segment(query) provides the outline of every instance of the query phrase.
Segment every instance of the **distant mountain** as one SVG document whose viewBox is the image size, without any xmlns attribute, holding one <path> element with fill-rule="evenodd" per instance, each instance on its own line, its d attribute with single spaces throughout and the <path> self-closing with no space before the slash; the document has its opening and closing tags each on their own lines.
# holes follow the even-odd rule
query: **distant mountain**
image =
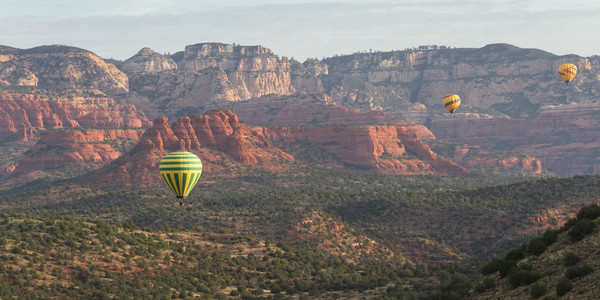
<svg viewBox="0 0 600 300">
<path fill-rule="evenodd" d="M 226 107 L 235 112 L 263 111 L 257 99 L 268 94 L 283 96 L 287 99 L 302 101 L 302 93 L 324 93 L 340 106 L 365 111 L 383 111 L 389 116 L 398 116 L 427 126 L 440 139 L 460 143 L 474 144 L 494 149 L 519 151 L 541 159 L 543 167 L 559 175 L 594 174 L 600 169 L 596 153 L 598 136 L 596 115 L 600 110 L 599 96 L 600 76 L 598 59 L 574 56 L 559 56 L 537 49 L 523 49 L 509 44 L 493 44 L 477 49 L 453 49 L 443 48 L 355 54 L 328 58 L 321 61 L 308 60 L 302 64 L 293 60 L 280 59 L 266 48 L 206 43 L 188 46 L 185 51 L 160 59 L 157 54 L 138 54 L 127 61 L 150 66 L 159 65 L 158 61 L 172 59 L 178 66 L 164 71 L 158 68 L 130 73 L 132 91 L 141 96 L 127 98 L 152 116 L 160 111 L 176 116 L 218 107 Z M 580 68 L 577 77 L 568 87 L 563 84 L 556 71 L 559 65 L 566 62 L 575 63 Z M 462 105 L 452 120 L 441 104 L 442 97 L 449 93 L 458 93 L 462 99 Z M 230 105 L 242 100 L 259 105 L 255 107 L 248 105 Z M 247 122 L 254 123 L 254 119 L 243 116 Z M 255 121 L 264 122 L 264 117 Z"/>
<path fill-rule="evenodd" d="M 195 115 L 211 109 L 229 109 L 238 114 L 249 124 L 265 123 L 328 122 L 324 117 L 310 118 L 303 109 L 285 110 L 278 101 L 304 103 L 308 95 L 322 95 L 337 106 L 369 112 L 384 112 L 389 118 L 398 117 L 426 125 L 439 139 L 464 144 L 473 144 L 493 149 L 517 151 L 541 159 L 543 168 L 559 175 L 592 174 L 600 171 L 597 120 L 594 116 L 600 111 L 598 88 L 600 81 L 598 57 L 559 56 L 537 49 L 525 49 L 506 44 L 492 44 L 478 49 L 434 47 L 411 50 L 354 54 L 328 58 L 321 61 L 310 59 L 302 63 L 273 53 L 270 49 L 260 46 L 246 46 L 217 43 L 201 43 L 187 46 L 183 51 L 172 54 L 160 54 L 146 47 L 124 62 L 113 61 L 121 70 L 86 50 L 58 45 L 19 49 L 4 46 L 0 50 L 0 90 L 43 94 L 52 99 L 96 95 L 113 98 L 116 104 L 134 105 L 152 120 L 161 114 L 171 118 Z M 565 62 L 578 64 L 579 73 L 570 86 L 565 86 L 556 73 L 558 65 Z M 441 104 L 441 98 L 448 93 L 458 93 L 462 99 L 462 105 L 452 119 Z M 280 109 L 292 113 L 292 117 L 275 116 L 266 118 L 264 111 Z"/>
</svg>

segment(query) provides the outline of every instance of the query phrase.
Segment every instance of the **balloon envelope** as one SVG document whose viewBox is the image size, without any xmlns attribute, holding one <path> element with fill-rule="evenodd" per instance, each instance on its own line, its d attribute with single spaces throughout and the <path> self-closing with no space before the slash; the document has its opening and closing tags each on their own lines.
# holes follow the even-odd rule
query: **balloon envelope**
<svg viewBox="0 0 600 300">
<path fill-rule="evenodd" d="M 176 151 L 165 156 L 160 163 L 160 173 L 166 183 L 178 199 L 179 198 L 184 199 L 191 191 L 197 182 L 202 172 L 202 162 L 195 154 L 185 151 Z"/>
<path fill-rule="evenodd" d="M 567 84 L 574 78 L 578 71 L 576 65 L 572 64 L 563 64 L 559 66 L 558 72 L 561 77 Z"/>
<path fill-rule="evenodd" d="M 454 94 L 448 94 L 450 95 L 446 95 L 443 99 L 443 103 L 446 108 L 451 114 L 454 113 L 461 103 L 461 101 L 458 95 Z"/>
</svg>

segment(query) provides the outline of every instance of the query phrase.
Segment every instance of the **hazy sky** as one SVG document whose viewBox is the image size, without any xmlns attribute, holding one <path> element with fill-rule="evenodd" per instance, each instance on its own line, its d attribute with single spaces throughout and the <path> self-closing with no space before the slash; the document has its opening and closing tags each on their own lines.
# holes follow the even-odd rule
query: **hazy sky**
<svg viewBox="0 0 600 300">
<path fill-rule="evenodd" d="M 487 44 L 503 42 L 526 48 L 538 48 L 557 54 L 600 55 L 600 1 L 594 0 L 470 0 L 402 0 L 398 1 L 358 0 L 350 1 L 266 0 L 0 0 L 0 44 L 20 48 L 29 48 L 41 45 L 58 44 L 80 47 L 91 51 L 104 58 L 128 59 L 145 46 L 161 53 L 172 53 L 183 50 L 184 46 L 204 42 L 217 42 L 264 46 L 271 49 L 279 56 L 293 57 L 301 61 L 309 57 L 320 59 L 338 54 L 350 54 L 357 51 L 381 50 L 388 51 L 433 44 L 455 47 L 481 47 Z"/>
</svg>

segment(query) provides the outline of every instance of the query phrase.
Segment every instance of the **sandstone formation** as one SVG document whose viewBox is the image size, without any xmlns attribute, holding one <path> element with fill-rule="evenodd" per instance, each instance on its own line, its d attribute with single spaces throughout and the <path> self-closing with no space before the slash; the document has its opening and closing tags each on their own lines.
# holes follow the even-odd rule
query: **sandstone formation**
<svg viewBox="0 0 600 300">
<path fill-rule="evenodd" d="M 540 112 L 534 119 L 462 119 L 457 117 L 437 120 L 431 122 L 431 131 L 440 139 L 460 143 L 479 145 L 492 149 L 509 150 L 515 150 L 535 157 L 540 160 L 543 168 L 561 176 L 570 176 L 580 174 L 594 174 L 600 172 L 600 136 L 598 115 L 600 111 L 600 105 L 567 104 L 569 105 L 545 106 L 540 108 Z"/>
<path fill-rule="evenodd" d="M 113 65 L 108 63 L 89 51 L 73 47 L 57 45 L 43 46 L 23 50 L 7 47 L 0 47 L 0 85 L 18 85 L 35 86 L 43 88 L 72 87 L 84 87 L 97 90 L 111 96 L 129 92 L 128 77 Z"/>
<path fill-rule="evenodd" d="M 529 176 L 534 175 L 541 175 L 543 170 L 541 161 L 535 158 L 517 153 L 490 150 L 483 148 L 465 145 L 455 145 L 452 160 L 470 169 L 479 170 L 485 170 L 495 172 L 502 170 L 507 171 L 512 169 L 514 175 L 528 174 Z"/>
<path fill-rule="evenodd" d="M 113 186 L 115 181 L 123 185 L 154 186 L 161 184 L 159 176 L 154 176 L 158 169 L 159 163 L 163 156 L 172 151 L 183 150 L 190 151 L 198 155 L 203 162 L 203 170 L 213 175 L 230 176 L 234 169 L 255 167 L 265 169 L 269 169 L 293 161 L 294 157 L 271 145 L 261 134 L 260 128 L 254 128 L 241 123 L 238 117 L 230 111 L 218 111 L 192 117 L 182 117 L 169 126 L 167 117 L 161 116 L 155 119 L 153 127 L 146 130 L 133 150 L 129 153 L 119 158 L 106 168 L 93 173 L 90 177 L 90 183 L 102 186 Z"/>
<path fill-rule="evenodd" d="M 8 94 L 0 93 L 0 139 L 15 138 L 22 140 L 26 140 L 36 132 L 42 129 L 53 129 L 69 127 L 125 127 L 136 128 L 145 127 L 151 124 L 141 111 L 131 106 L 115 105 L 113 99 L 106 97 L 76 97 L 69 99 L 59 99 L 49 100 L 47 97 L 33 94 Z"/>
<path fill-rule="evenodd" d="M 238 46 L 216 43 L 203 43 L 187 46 L 183 52 L 176 53 L 169 58 L 176 62 L 178 68 L 156 73 L 131 74 L 130 81 L 132 91 L 147 98 L 146 106 L 140 107 L 146 111 L 158 111 L 157 107 L 166 112 L 167 116 L 176 117 L 189 114 L 177 112 L 185 110 L 200 111 L 207 105 L 219 104 L 250 99 L 270 94 L 287 95 L 300 91 L 311 92 L 323 92 L 323 86 L 319 77 L 327 74 L 327 65 L 315 60 L 309 60 L 303 64 L 285 57 L 279 58 L 269 49 L 259 46 Z M 146 65 L 153 64 L 151 57 L 137 55 L 136 63 Z"/>
<path fill-rule="evenodd" d="M 350 125 L 367 124 L 383 124 L 397 122 L 387 117 L 384 113 L 372 111 L 370 112 L 364 112 L 339 106 L 326 94 L 315 94 L 300 93 L 292 95 L 286 96 L 267 95 L 252 101 L 235 102 L 228 105 L 220 105 L 228 108 L 234 112 L 242 119 L 249 124 L 264 125 L 270 124 L 279 125 L 289 125 L 346 124 Z M 206 108 L 212 108 L 211 105 Z"/>
<path fill-rule="evenodd" d="M 138 116 L 142 114 L 132 104 L 153 118 L 163 115 L 173 119 L 188 115 L 191 121 L 181 120 L 170 129 L 181 134 L 184 147 L 201 147 L 203 142 L 194 140 L 191 128 L 197 134 L 193 117 L 211 109 L 229 109 L 249 124 L 305 125 L 330 124 L 395 125 L 398 116 L 426 125 L 440 138 L 460 143 L 475 144 L 498 149 L 517 150 L 539 158 L 543 166 L 558 174 L 597 173 L 595 143 L 584 136 L 594 136 L 594 121 L 592 114 L 579 114 L 596 104 L 599 75 L 595 68 L 600 62 L 597 58 L 583 58 L 575 56 L 557 56 L 540 50 L 520 48 L 505 44 L 494 44 L 478 49 L 427 48 L 388 52 L 362 53 L 319 60 L 309 59 L 303 63 L 276 55 L 270 50 L 261 46 L 245 46 L 214 43 L 203 43 L 187 46 L 184 51 L 169 55 L 162 55 L 146 48 L 123 63 L 116 62 L 130 77 L 86 50 L 64 46 L 43 46 L 25 50 L 2 46 L 0 50 L 0 90 L 25 86 L 49 101 L 48 108 L 23 109 L 21 104 L 5 109 L 6 121 L 0 135 L 27 139 L 43 124 L 43 128 L 84 127 L 143 127 L 152 124 Z M 577 120 L 566 132 L 570 134 L 570 142 L 557 141 L 566 134 L 545 129 L 549 124 L 544 121 L 559 116 L 550 107 L 561 107 L 572 106 L 571 113 L 584 117 L 564 116 L 565 120 Z M 439 101 L 448 90 L 460 94 L 464 102 L 454 119 L 449 119 Z M 579 65 L 579 74 L 569 87 L 561 83 L 555 71 L 558 64 L 568 61 Z M 230 151 L 231 157 L 246 162 L 256 161 L 239 149 Z M 239 144 L 238 135 L 232 135 L 226 144 L 210 144 L 215 150 Z M 537 168 L 535 162 L 519 161 L 519 165 Z M 508 162 L 480 162 L 486 165 L 513 165 Z M 593 159 L 582 161 L 578 156 L 591 155 Z M 523 134 L 523 126 L 527 126 L 529 133 Z"/>
<path fill-rule="evenodd" d="M 146 47 L 140 50 L 137 54 L 123 62 L 119 68 L 128 74 L 137 73 L 154 73 L 161 72 L 166 70 L 177 69 L 177 64 L 171 59 L 151 50 L 151 49 Z"/>
<path fill-rule="evenodd" d="M 449 93 L 460 94 L 463 104 L 458 112 L 467 112 L 475 108 L 509 116 L 513 118 L 525 118 L 535 116 L 538 105 L 565 103 L 565 89 L 556 72 L 559 65 L 566 62 L 578 64 L 579 71 L 567 101 L 586 102 L 597 102 L 596 98 L 581 89 L 599 82 L 597 71 L 593 69 L 589 59 L 575 56 L 558 56 L 537 49 L 522 49 L 508 44 L 492 44 L 479 49 L 446 49 L 414 50 L 378 53 L 369 53 L 330 58 L 324 61 L 328 66 L 327 91 L 339 105 L 366 110 L 373 106 L 380 107 L 388 113 L 402 115 L 415 103 L 422 103 L 428 108 L 430 117 L 447 113 L 440 104 L 443 96 Z"/>
<path fill-rule="evenodd" d="M 388 174 L 466 174 L 471 172 L 453 161 L 453 159 L 474 170 L 485 172 L 493 171 L 503 173 L 510 169 L 519 169 L 529 175 L 540 174 L 539 162 L 515 157 L 491 158 L 469 148 L 457 148 L 453 156 L 440 156 L 436 147 L 431 147 L 422 141 L 435 141 L 435 137 L 425 126 L 405 121 L 392 124 L 368 125 L 356 125 L 346 124 L 302 126 L 249 126 L 240 121 L 239 117 L 231 111 L 221 110 L 190 117 L 186 116 L 176 120 L 170 125 L 167 117 L 161 116 L 155 119 L 153 126 L 142 133 L 138 130 L 110 129 L 79 129 L 42 131 L 40 139 L 30 151 L 20 159 L 14 170 L 5 170 L 23 182 L 25 175 L 68 172 L 75 174 L 103 167 L 89 175 L 90 183 L 105 186 L 113 186 L 117 184 L 121 187 L 130 185 L 149 186 L 161 184 L 159 176 L 155 176 L 160 161 L 165 154 L 179 150 L 187 150 L 196 153 L 203 162 L 205 171 L 213 176 L 234 176 L 245 170 L 262 170 L 276 172 L 290 167 L 290 163 L 298 160 L 304 163 L 330 167 Z"/>
<path fill-rule="evenodd" d="M 264 133 L 279 146 L 287 152 L 310 161 L 339 168 L 352 167 L 362 169 L 378 171 L 390 174 L 406 174 L 441 173 L 445 174 L 468 173 L 467 170 L 449 160 L 439 156 L 426 145 L 422 143 L 421 138 L 433 138 L 433 135 L 423 137 L 418 135 L 422 130 L 420 125 L 407 123 L 402 125 L 388 126 L 306 126 L 284 127 L 265 127 Z M 312 147 L 306 147 L 306 143 L 312 144 Z"/>
<path fill-rule="evenodd" d="M 52 171 L 58 169 L 62 172 L 75 174 L 99 167 L 118 158 L 134 144 L 140 137 L 143 131 L 131 129 L 70 129 L 66 130 L 46 131 L 41 133 L 40 139 L 31 150 L 25 153 L 11 173 L 11 177 L 18 177 L 26 173 Z"/>
</svg>

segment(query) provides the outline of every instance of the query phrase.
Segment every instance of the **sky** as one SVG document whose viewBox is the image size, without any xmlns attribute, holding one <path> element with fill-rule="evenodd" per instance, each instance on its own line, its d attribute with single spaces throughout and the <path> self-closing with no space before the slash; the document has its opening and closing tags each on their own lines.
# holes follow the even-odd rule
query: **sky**
<svg viewBox="0 0 600 300">
<path fill-rule="evenodd" d="M 600 28 L 600 1 L 588 0 L 403 0 L 394 1 L 364 0 L 343 1 L 277 0 L 16 0 L 0 0 L 0 45 L 25 49 L 43 45 L 57 44 L 78 47 L 94 52 L 101 57 L 124 60 L 134 55 L 144 46 L 160 53 L 173 53 L 184 50 L 185 46 L 205 42 L 216 42 L 245 45 L 260 45 L 270 49 L 277 55 L 303 61 L 308 58 L 320 59 L 357 52 L 400 50 L 425 45 L 478 48 L 493 43 L 507 43 L 524 48 L 538 48 L 558 55 L 575 54 L 583 56 L 600 55 L 600 44 L 597 33 Z"/>
</svg>

